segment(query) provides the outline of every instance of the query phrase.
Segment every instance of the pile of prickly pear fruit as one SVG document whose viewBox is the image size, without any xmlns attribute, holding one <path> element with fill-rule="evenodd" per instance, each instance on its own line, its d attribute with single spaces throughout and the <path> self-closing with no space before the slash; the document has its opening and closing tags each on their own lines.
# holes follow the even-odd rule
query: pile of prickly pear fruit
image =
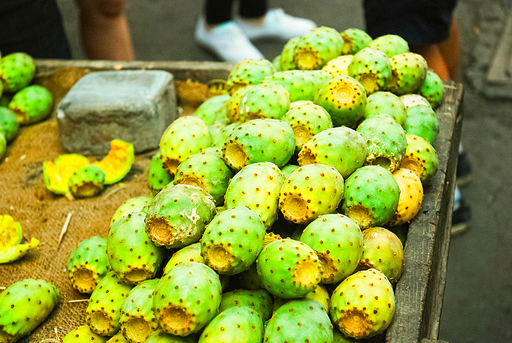
<svg viewBox="0 0 512 343">
<path fill-rule="evenodd" d="M 443 84 L 421 56 L 410 52 L 404 39 L 390 34 L 373 40 L 364 32 L 353 28 L 340 32 L 323 26 L 288 42 L 275 60 L 245 60 L 237 64 L 229 76 L 225 94 L 209 98 L 192 115 L 175 120 L 162 135 L 159 150 L 152 159 L 148 174 L 148 186 L 151 196 L 128 199 L 113 215 L 107 238 L 93 237 L 79 244 L 68 259 L 68 278 L 78 292 L 91 294 L 84 324 L 67 334 L 63 342 L 97 340 L 103 342 L 234 342 L 302 342 L 359 341 L 383 334 L 393 320 L 395 308 L 394 288 L 404 271 L 404 240 L 397 236 L 421 209 L 423 190 L 437 173 L 437 155 L 434 147 L 439 128 L 434 108 L 442 101 Z"/>
<path fill-rule="evenodd" d="M 0 58 L 0 159 L 3 158 L 6 152 L 7 145 L 15 139 L 18 133 L 20 125 L 27 125 L 39 122 L 45 119 L 50 115 L 53 105 L 53 99 L 51 93 L 44 87 L 39 85 L 31 84 L 35 73 L 35 67 L 34 62 L 31 56 L 25 53 L 12 53 Z"/>
</svg>

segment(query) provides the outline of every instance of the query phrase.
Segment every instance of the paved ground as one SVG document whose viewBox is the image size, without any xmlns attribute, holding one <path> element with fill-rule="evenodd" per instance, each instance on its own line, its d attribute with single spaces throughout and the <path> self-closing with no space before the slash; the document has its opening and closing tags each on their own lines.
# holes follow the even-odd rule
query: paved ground
<svg viewBox="0 0 512 343">
<path fill-rule="evenodd" d="M 465 94 L 463 109 L 465 113 L 462 140 L 473 165 L 473 182 L 462 192 L 473 208 L 473 224 L 471 230 L 463 235 L 452 239 L 448 264 L 447 282 L 439 338 L 454 343 L 485 342 L 512 342 L 512 261 L 510 250 L 512 239 L 512 212 L 509 208 L 509 200 L 512 193 L 511 173 L 512 167 L 511 102 L 505 99 L 495 100 L 487 98 L 485 78 L 509 9 L 509 2 L 494 0 L 461 0 L 457 9 L 464 44 L 462 66 L 464 78 Z M 196 46 L 193 41 L 193 30 L 202 2 L 198 0 L 128 0 L 127 13 L 138 60 L 215 60 L 215 57 Z M 270 0 L 272 7 L 281 7 L 291 14 L 311 18 L 319 24 L 342 30 L 349 27 L 364 28 L 361 6 L 361 1 L 350 1 Z M 72 1 L 59 0 L 64 16 L 74 58 L 83 58 L 78 39 L 76 10 Z M 282 43 L 267 42 L 256 44 L 268 59 L 275 57 L 282 50 Z"/>
</svg>

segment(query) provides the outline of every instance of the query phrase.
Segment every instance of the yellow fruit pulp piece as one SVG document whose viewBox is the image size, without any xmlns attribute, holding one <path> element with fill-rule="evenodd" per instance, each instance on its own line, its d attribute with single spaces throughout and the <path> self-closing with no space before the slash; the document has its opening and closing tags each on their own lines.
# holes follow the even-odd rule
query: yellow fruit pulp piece
<svg viewBox="0 0 512 343">
<path fill-rule="evenodd" d="M 134 162 L 134 151 L 133 144 L 117 139 L 111 141 L 111 150 L 105 158 L 98 162 L 94 162 L 93 164 L 99 167 L 105 172 L 106 176 L 104 184 L 109 185 L 117 182 L 123 179 L 130 170 Z"/>
<path fill-rule="evenodd" d="M 85 156 L 78 154 L 65 154 L 60 156 L 54 161 L 45 161 L 43 168 L 44 179 L 47 189 L 57 194 L 65 194 L 69 192 L 68 184 L 68 180 L 74 171 L 91 163 L 89 161 Z"/>
<path fill-rule="evenodd" d="M 5 263 L 9 263 L 19 259 L 27 254 L 31 250 L 39 245 L 39 240 L 32 238 L 32 240 L 28 243 L 9 247 L 6 251 L 0 251 L 0 264 Z"/>
<path fill-rule="evenodd" d="M 22 230 L 21 225 L 10 216 L 8 215 L 0 215 L 0 252 L 6 251 L 11 247 L 15 246 L 21 243 L 22 239 Z"/>
</svg>

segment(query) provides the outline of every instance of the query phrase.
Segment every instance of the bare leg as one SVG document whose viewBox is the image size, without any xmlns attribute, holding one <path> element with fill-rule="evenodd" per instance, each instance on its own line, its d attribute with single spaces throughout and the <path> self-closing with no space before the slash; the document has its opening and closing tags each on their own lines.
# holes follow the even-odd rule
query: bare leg
<svg viewBox="0 0 512 343">
<path fill-rule="evenodd" d="M 134 61 L 134 54 L 129 29 L 125 15 L 123 14 L 124 0 L 75 0 L 80 12 L 80 34 L 84 51 L 88 59 L 116 60 L 117 61 Z"/>
<path fill-rule="evenodd" d="M 429 68 L 433 69 L 436 74 L 443 80 L 450 79 L 450 74 L 447 67 L 446 63 L 437 44 L 433 45 L 429 45 L 414 47 L 410 50 L 421 55 L 426 59 Z"/>
</svg>

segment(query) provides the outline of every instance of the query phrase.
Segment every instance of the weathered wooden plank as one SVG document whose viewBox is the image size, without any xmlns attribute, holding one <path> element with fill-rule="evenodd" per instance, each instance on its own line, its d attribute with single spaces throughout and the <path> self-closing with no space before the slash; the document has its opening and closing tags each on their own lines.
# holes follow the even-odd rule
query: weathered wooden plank
<svg viewBox="0 0 512 343">
<path fill-rule="evenodd" d="M 449 229 L 451 222 L 453 190 L 454 185 L 457 150 L 460 137 L 461 118 L 458 114 L 458 110 L 462 97 L 462 85 L 451 82 L 445 82 L 445 100 L 443 104 L 436 112 L 440 125 L 440 132 L 436 146 L 439 160 L 438 172 L 430 186 L 426 187 L 421 213 L 411 222 L 404 251 L 405 265 L 405 270 L 396 288 L 396 311 L 394 320 L 387 332 L 386 341 L 392 343 L 401 343 L 419 342 L 424 338 L 436 338 L 443 292 L 448 244 L 449 244 Z"/>
</svg>

